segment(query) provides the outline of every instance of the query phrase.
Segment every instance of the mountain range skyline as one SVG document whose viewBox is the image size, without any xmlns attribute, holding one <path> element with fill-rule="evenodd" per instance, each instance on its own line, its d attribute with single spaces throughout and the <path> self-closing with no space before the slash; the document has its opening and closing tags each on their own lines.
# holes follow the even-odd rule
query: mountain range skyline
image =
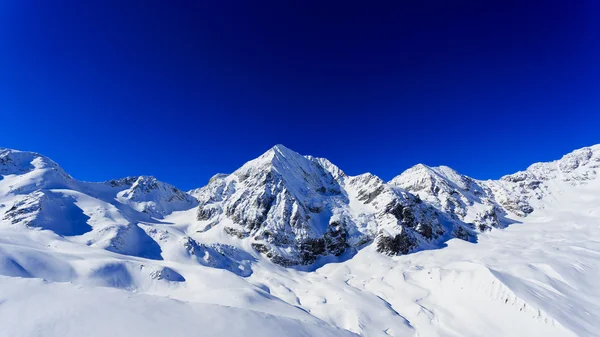
<svg viewBox="0 0 600 337">
<path fill-rule="evenodd" d="M 0 172 L 3 176 L 0 192 L 21 196 L 5 214 L 4 219 L 14 224 L 51 229 L 59 235 L 88 237 L 88 242 L 96 242 L 105 249 L 152 259 L 162 259 L 160 243 L 134 223 L 141 221 L 153 226 L 155 221 L 197 209 L 196 219 L 191 226 L 198 233 L 223 233 L 250 243 L 252 249 L 267 256 L 272 262 L 286 267 L 312 265 L 324 259 L 352 254 L 371 242 L 381 254 L 401 255 L 424 249 L 443 247 L 452 237 L 475 243 L 479 235 L 495 228 L 500 229 L 519 222 L 533 212 L 538 199 L 547 196 L 552 186 L 546 182 L 556 180 L 583 184 L 596 178 L 596 168 L 600 159 L 600 144 L 575 150 L 551 162 L 531 164 L 526 170 L 507 175 L 498 180 L 477 180 L 462 174 L 447 166 L 431 167 L 419 163 L 386 182 L 369 172 L 350 176 L 327 159 L 297 153 L 280 144 L 274 146 L 258 157 L 249 161 L 230 174 L 217 173 L 204 186 L 185 192 L 152 176 L 131 176 L 99 182 L 80 181 L 72 177 L 55 162 L 40 154 L 0 148 Z M 78 211 L 80 201 L 72 205 L 72 200 L 84 198 L 107 203 L 116 209 L 103 212 L 123 214 L 101 217 L 105 227 L 99 229 L 89 224 L 98 222 Z M 197 243 L 191 239 L 185 245 L 193 248 Z"/>
<path fill-rule="evenodd" d="M 470 1 L 455 3 L 386 2 L 368 6 L 360 2 L 302 4 L 272 1 L 263 4 L 177 1 L 173 3 L 152 2 L 141 6 L 137 2 L 56 0 L 51 3 L 6 2 L 0 13 L 0 112 L 5 127 L 0 134 L 1 146 L 45 153 L 81 180 L 105 180 L 130 174 L 153 175 L 187 190 L 204 184 L 214 172 L 229 172 L 279 142 L 297 151 L 331 159 L 352 175 L 370 171 L 386 180 L 420 162 L 430 166 L 447 165 L 478 179 L 496 179 L 505 174 L 523 169 L 531 162 L 549 161 L 571 150 L 599 142 L 595 126 L 600 124 L 599 75 L 598 21 L 592 14 L 600 10 L 594 1 L 570 2 Z"/>
<path fill-rule="evenodd" d="M 186 192 L 148 175 L 97 182 L 76 181 L 52 159 L 36 153 L 0 148 L 0 300 L 0 335 L 35 335 L 41 329 L 50 336 L 115 333 L 120 336 L 131 336 L 131 329 L 141 335 L 159 336 L 174 331 L 184 336 L 197 331 L 199 320 L 208 326 L 201 330 L 213 336 L 280 336 L 282 331 L 291 336 L 436 336 L 445 335 L 502 337 L 539 334 L 564 337 L 599 335 L 598 325 L 591 318 L 600 313 L 596 284 L 599 225 L 600 144 L 574 150 L 551 162 L 541 162 L 497 180 L 482 181 L 465 176 L 447 166 L 433 167 L 417 164 L 386 183 L 372 174 L 348 175 L 328 159 L 302 155 L 278 144 L 229 174 L 216 174 L 205 186 Z M 28 318 L 15 314 L 22 305 L 30 309 Z M 49 312 L 38 303 L 52 302 Z M 237 321 L 234 331 L 229 327 L 231 318 Z"/>
<path fill-rule="evenodd" d="M 76 174 L 70 174 L 75 178 L 82 181 L 98 182 L 122 179 L 132 177 L 146 176 L 158 178 L 163 181 L 178 187 L 179 185 L 168 180 L 162 179 L 151 172 L 147 172 L 140 174 L 134 172 L 125 175 L 104 177 L 100 179 L 92 179 L 88 180 L 79 178 Z M 231 170 L 227 171 L 209 173 L 205 181 L 194 185 L 189 185 L 192 183 L 184 183 L 182 190 L 187 191 L 195 189 L 204 186 L 216 175 L 225 174 L 229 174 L 233 172 L 244 164 L 253 159 L 253 158 L 246 158 L 234 165 Z M 505 172 L 496 177 L 476 177 L 466 174 L 466 175 L 479 180 L 496 180 L 513 173 L 526 170 L 532 163 L 549 162 L 561 157 L 565 153 L 561 152 L 560 154 L 541 161 L 529 161 L 529 163 L 513 171 Z M 453 167 L 442 162 L 437 165 L 429 165 L 426 163 L 419 162 L 411 165 L 397 173 L 393 174 L 387 179 L 381 178 L 385 181 L 390 181 L 402 174 L 404 172 L 408 171 L 417 166 L 422 165 L 428 167 Z M 14 148 L 0 146 L 0 150 L 12 150 L 42 154 L 38 151 Z M 283 144 L 275 144 L 254 158 L 256 158 L 277 147 L 281 147 L 297 152 Z M 367 169 L 366 171 L 353 173 L 352 175 L 359 175 L 365 173 L 373 173 Z M 594 145 L 583 145 L 581 148 L 586 148 Z M 194 179 L 184 178 L 183 181 L 196 180 Z M 328 157 L 315 156 L 318 158 L 326 158 Z M 374 176 L 382 177 L 373 172 Z M 343 167 L 339 167 L 344 171 L 346 171 Z M 307 154 L 309 157 L 313 154 Z M 64 166 L 57 162 L 62 167 Z M 462 173 L 464 172 L 457 170 Z"/>
</svg>

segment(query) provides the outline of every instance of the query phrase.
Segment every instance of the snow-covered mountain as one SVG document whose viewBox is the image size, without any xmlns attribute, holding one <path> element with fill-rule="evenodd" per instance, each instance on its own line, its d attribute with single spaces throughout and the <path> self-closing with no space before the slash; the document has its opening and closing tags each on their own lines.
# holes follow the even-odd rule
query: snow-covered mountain
<svg viewBox="0 0 600 337">
<path fill-rule="evenodd" d="M 338 168 L 324 159 L 302 156 L 281 145 L 277 145 L 258 158 L 247 163 L 230 175 L 219 175 L 214 177 L 207 186 L 193 192 L 200 202 L 197 218 L 201 231 L 218 229 L 238 238 L 251 240 L 253 248 L 278 264 L 286 266 L 312 264 L 321 256 L 338 256 L 350 250 L 356 250 L 375 240 L 379 250 L 387 254 L 405 254 L 422 244 L 428 244 L 456 229 L 456 233 L 466 233 L 460 226 L 442 227 L 434 209 L 403 190 L 386 184 L 375 176 L 368 174 L 356 177 L 348 177 Z"/>
<path fill-rule="evenodd" d="M 521 335 L 600 336 L 600 328 L 593 317 L 600 317 L 597 258 L 600 254 L 600 145 L 579 149 L 554 162 L 534 164 L 524 171 L 484 182 L 461 174 L 448 167 L 415 166 L 387 182 L 369 173 L 350 177 L 327 159 L 301 155 L 279 144 L 232 173 L 215 175 L 206 186 L 187 192 L 148 176 L 130 177 L 99 183 L 77 181 L 51 160 L 39 154 L 0 148 L 0 285 L 0 335 L 35 335 L 38 324 L 49 329 L 44 335 L 78 334 L 66 321 L 56 325 L 58 317 L 81 315 L 95 327 L 92 306 L 87 313 L 76 313 L 68 307 L 82 304 L 76 293 L 96 301 L 100 308 L 125 299 L 130 290 L 144 294 L 125 301 L 131 319 L 141 325 L 152 319 L 154 328 L 136 330 L 140 334 L 160 334 L 159 324 L 178 324 L 176 333 L 191 333 L 195 323 L 189 311 L 208 317 L 207 323 L 232 318 L 241 324 L 232 334 L 258 335 L 394 336 L 490 336 Z M 43 310 L 36 308 L 37 322 L 13 318 L 9 313 L 18 309 L 31 311 L 33 303 L 21 294 L 43 292 L 45 298 L 62 297 L 61 315 L 47 319 Z M 158 310 L 153 319 L 143 317 L 146 305 Z M 224 323 L 206 334 L 221 335 L 228 331 Z M 101 319 L 116 319 L 106 308 Z M 271 322 L 262 326 L 253 323 L 257 318 Z M 68 281 L 84 288 L 55 283 Z M 22 278 L 42 278 L 50 284 Z M 501 324 L 509 319 L 514 325 Z"/>
<path fill-rule="evenodd" d="M 386 183 L 371 173 L 350 177 L 326 159 L 303 156 L 281 145 L 277 145 L 258 158 L 247 163 L 230 175 L 221 174 L 212 178 L 207 186 L 191 192 L 200 202 L 197 218 L 200 231 L 218 228 L 235 237 L 251 240 L 253 247 L 276 263 L 286 266 L 312 264 L 321 256 L 339 255 L 350 250 L 354 251 L 373 241 L 380 252 L 390 255 L 404 254 L 421 249 L 438 247 L 452 237 L 474 242 L 478 233 L 494 228 L 502 228 L 519 221 L 533 211 L 532 200 L 543 196 L 547 186 L 541 182 L 559 177 L 568 181 L 582 181 L 593 178 L 597 163 L 592 148 L 577 151 L 554 163 L 536 164 L 524 172 L 504 177 L 498 181 L 479 181 L 461 174 L 448 167 L 430 167 L 420 164 L 413 167 Z"/>
</svg>

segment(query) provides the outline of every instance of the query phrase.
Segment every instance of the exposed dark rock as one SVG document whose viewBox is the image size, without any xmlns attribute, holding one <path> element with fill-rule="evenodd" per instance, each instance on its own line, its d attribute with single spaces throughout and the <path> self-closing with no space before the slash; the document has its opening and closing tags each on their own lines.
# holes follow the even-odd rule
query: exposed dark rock
<svg viewBox="0 0 600 337">
<path fill-rule="evenodd" d="M 241 230 L 236 229 L 231 227 L 224 227 L 224 231 L 229 235 L 237 237 L 241 239 L 248 237 L 249 235 L 248 233 Z"/>
<path fill-rule="evenodd" d="M 299 244 L 299 255 L 301 260 L 301 264 L 310 264 L 314 262 L 318 256 L 323 255 L 326 250 L 325 241 L 322 237 L 317 239 L 308 239 L 304 241 Z"/>
<path fill-rule="evenodd" d="M 491 230 L 491 227 L 487 226 L 489 225 L 483 224 L 479 224 L 478 227 L 479 231 L 483 232 L 489 230 Z"/>
<path fill-rule="evenodd" d="M 312 213 L 321 213 L 324 209 L 324 207 L 322 206 L 308 206 L 308 210 Z"/>
<path fill-rule="evenodd" d="M 197 220 L 201 221 L 204 220 L 208 220 L 217 215 L 221 213 L 221 209 L 217 207 L 213 207 L 200 205 L 198 208 L 197 215 Z"/>
<path fill-rule="evenodd" d="M 386 234 L 382 232 L 377 236 L 376 241 L 377 246 L 376 250 L 381 253 L 392 256 L 393 255 L 400 255 L 407 254 L 415 245 L 415 240 L 408 235 L 406 231 L 402 231 L 402 233 L 398 234 L 393 237 Z"/>
<path fill-rule="evenodd" d="M 280 265 L 284 267 L 289 267 L 301 264 L 300 261 L 290 259 L 283 257 L 279 255 L 273 255 L 271 256 L 267 255 L 267 257 L 269 257 L 273 263 Z"/>
<path fill-rule="evenodd" d="M 346 242 L 347 238 L 347 234 L 342 224 L 336 222 L 332 222 L 329 226 L 327 231 L 324 236 L 325 246 L 326 251 L 330 254 L 337 256 L 341 255 L 345 251 L 347 247 L 347 243 Z"/>
<path fill-rule="evenodd" d="M 531 213 L 535 210 L 530 205 L 526 204 L 522 205 L 520 205 L 520 210 L 526 215 Z"/>
<path fill-rule="evenodd" d="M 318 257 L 331 254 L 337 256 L 343 253 L 347 247 L 346 238 L 347 240 L 347 234 L 343 226 L 338 222 L 331 223 L 323 237 L 319 238 L 312 238 L 306 239 L 297 244 L 298 258 L 292 258 L 284 257 L 274 253 L 265 244 L 259 243 L 251 243 L 253 248 L 260 253 L 264 254 L 274 262 L 283 266 L 302 265 L 306 265 L 314 263 Z M 278 245 L 282 242 L 276 242 Z"/>
<path fill-rule="evenodd" d="M 251 245 L 253 249 L 254 249 L 258 252 L 264 254 L 265 254 L 270 251 L 269 250 L 267 246 L 261 243 L 252 243 Z"/>
<path fill-rule="evenodd" d="M 359 192 L 358 199 L 366 204 L 367 204 L 371 203 L 374 199 L 382 193 L 383 193 L 384 189 L 385 189 L 383 185 L 381 185 L 375 190 L 369 193 L 368 193 L 364 191 Z"/>
<path fill-rule="evenodd" d="M 385 211 L 386 212 L 391 214 L 395 216 L 395 218 L 401 221 L 404 219 L 403 210 L 404 212 L 405 207 L 401 204 L 395 201 L 386 206 Z"/>
<path fill-rule="evenodd" d="M 454 237 L 467 241 L 470 241 L 471 236 L 469 234 L 463 227 L 458 227 L 455 231 L 454 233 Z"/>
<path fill-rule="evenodd" d="M 253 206 L 257 207 L 257 212 L 249 214 L 242 209 L 240 209 L 244 198 L 247 198 L 246 193 L 236 200 L 227 210 L 226 214 L 231 217 L 233 221 L 245 227 L 249 232 L 260 228 L 266 219 L 269 212 L 275 199 L 272 195 L 268 195 L 264 192 L 255 198 Z"/>
<path fill-rule="evenodd" d="M 433 237 L 433 229 L 430 224 L 420 223 L 415 227 L 416 231 L 424 237 L 428 239 L 432 239 Z"/>
</svg>

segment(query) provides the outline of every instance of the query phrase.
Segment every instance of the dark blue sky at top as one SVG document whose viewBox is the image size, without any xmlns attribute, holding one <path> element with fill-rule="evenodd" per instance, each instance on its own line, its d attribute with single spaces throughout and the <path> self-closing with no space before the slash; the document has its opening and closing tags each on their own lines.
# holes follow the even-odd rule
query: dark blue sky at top
<svg viewBox="0 0 600 337">
<path fill-rule="evenodd" d="M 385 3 L 374 1 L 315 2 L 299 1 L 48 1 L 10 0 L 0 2 L 0 146 L 39 152 L 51 157 L 77 179 L 98 181 L 130 175 L 148 174 L 186 189 L 204 185 L 215 172 L 230 172 L 279 142 L 303 154 L 327 157 L 350 175 L 370 171 L 388 180 L 416 163 L 447 165 L 476 178 L 495 178 L 524 168 L 533 162 L 555 159 L 576 148 L 600 142 L 600 5 L 595 1 L 398 1 Z"/>
</svg>

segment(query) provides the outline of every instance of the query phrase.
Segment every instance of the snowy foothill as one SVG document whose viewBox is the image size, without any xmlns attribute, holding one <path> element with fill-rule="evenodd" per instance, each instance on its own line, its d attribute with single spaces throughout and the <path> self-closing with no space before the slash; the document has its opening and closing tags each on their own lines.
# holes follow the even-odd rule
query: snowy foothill
<svg viewBox="0 0 600 337">
<path fill-rule="evenodd" d="M 579 149 L 554 162 L 534 164 L 523 171 L 495 180 L 481 181 L 462 175 L 450 168 L 417 165 L 386 183 L 372 174 L 349 176 L 326 159 L 303 156 L 279 145 L 230 174 L 215 175 L 206 186 L 187 192 L 149 176 L 131 177 L 98 183 L 77 181 L 49 158 L 33 153 L 0 148 L 0 336 L 370 336 L 600 336 L 600 194 L 600 145 Z"/>
</svg>

